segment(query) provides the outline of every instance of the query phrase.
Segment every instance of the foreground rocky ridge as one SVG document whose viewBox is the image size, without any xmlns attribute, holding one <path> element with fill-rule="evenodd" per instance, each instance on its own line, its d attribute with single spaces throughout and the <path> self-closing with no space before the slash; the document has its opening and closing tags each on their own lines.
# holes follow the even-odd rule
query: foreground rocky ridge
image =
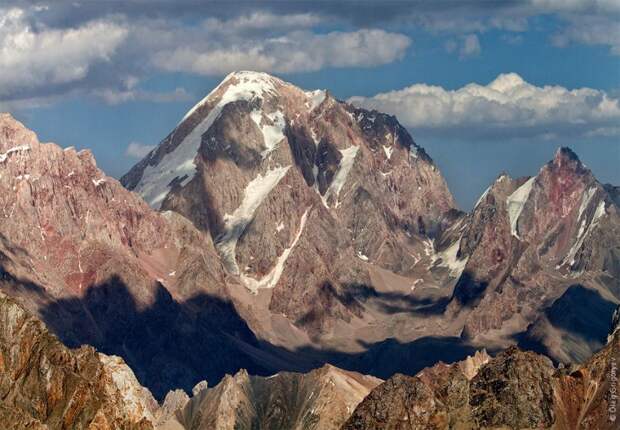
<svg viewBox="0 0 620 430">
<path fill-rule="evenodd" d="M 49 333 L 43 323 L 31 316 L 16 302 L 0 292 L 0 422 L 2 428 L 23 429 L 152 429 L 153 412 L 159 407 L 150 392 L 139 384 L 133 373 L 121 359 L 97 353 L 90 345 L 74 350 L 68 349 L 53 335 Z"/>
<path fill-rule="evenodd" d="M 582 365 L 556 368 L 547 357 L 512 347 L 474 367 L 475 372 L 468 373 L 463 363 L 448 365 L 441 363 L 424 370 L 414 377 L 399 375 L 394 376 L 373 390 L 360 404 L 344 426 L 342 430 L 385 429 L 449 429 L 509 428 L 518 429 L 535 428 L 558 429 L 616 429 L 620 418 L 616 413 L 618 385 L 617 368 L 620 357 L 620 333 L 616 330 L 605 347 Z"/>
<path fill-rule="evenodd" d="M 216 387 L 207 389 L 194 389 L 192 397 L 167 420 L 158 426 L 161 430 L 179 428 L 201 430 L 214 429 L 229 430 L 246 429 L 335 430 L 340 428 L 358 404 L 368 393 L 382 381 L 376 378 L 342 370 L 331 366 L 327 365 L 306 374 L 283 372 L 267 377 L 250 376 L 244 369 L 233 376 L 226 376 Z"/>
<path fill-rule="evenodd" d="M 208 389 L 205 380 L 194 387 L 191 398 L 181 390 L 169 392 L 161 408 L 147 389 L 140 386 L 132 372 L 120 358 L 103 355 L 88 346 L 73 350 L 67 348 L 38 321 L 12 299 L 0 292 L 0 391 L 0 423 L 7 428 L 136 429 L 182 430 L 187 429 L 401 429 L 413 427 L 423 429 L 459 428 L 466 429 L 489 428 L 613 429 L 618 385 L 617 364 L 620 359 L 620 306 L 616 312 L 607 345 L 581 366 L 556 367 L 544 356 L 511 348 L 492 358 L 483 351 L 454 364 L 439 363 L 411 377 L 399 374 L 382 383 L 379 379 L 327 366 L 305 374 L 283 372 L 269 377 L 252 377 L 245 371 L 226 377 L 215 387 Z"/>
<path fill-rule="evenodd" d="M 227 375 L 215 388 L 208 388 L 205 380 L 194 387 L 191 400 L 183 390 L 169 392 L 161 408 L 148 390 L 140 385 L 131 370 L 120 358 L 99 353 L 89 345 L 70 350 L 46 329 L 44 324 L 32 316 L 15 301 L 0 292 L 0 424 L 2 428 L 23 429 L 170 429 L 323 429 L 339 429 L 357 405 L 381 380 L 328 366 L 303 374 L 283 372 L 269 377 L 250 376 L 244 369 L 233 376 Z"/>
</svg>

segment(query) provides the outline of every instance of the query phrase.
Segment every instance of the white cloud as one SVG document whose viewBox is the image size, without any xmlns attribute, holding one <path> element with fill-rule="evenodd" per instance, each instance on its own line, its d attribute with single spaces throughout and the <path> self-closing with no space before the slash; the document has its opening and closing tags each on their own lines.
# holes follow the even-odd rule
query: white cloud
<svg viewBox="0 0 620 430">
<path fill-rule="evenodd" d="M 0 96 L 12 93 L 19 88 L 29 89 L 58 84 L 66 84 L 84 79 L 92 65 L 98 62 L 107 61 L 127 36 L 128 30 L 112 22 L 100 21 L 88 22 L 76 28 L 66 29 L 35 29 L 28 23 L 24 10 L 14 8 L 7 10 L 0 10 L 0 79 Z"/>
<path fill-rule="evenodd" d="M 249 14 L 240 16 L 227 20 L 223 20 L 215 18 L 210 18 L 204 21 L 203 26 L 212 32 L 235 34 L 260 30 L 262 31 L 267 30 L 271 31 L 276 30 L 308 28 L 321 23 L 322 18 L 314 14 L 306 13 L 279 15 L 264 11 L 256 11 Z"/>
<path fill-rule="evenodd" d="M 306 31 L 291 32 L 278 37 L 263 39 L 235 40 L 230 43 L 213 43 L 205 42 L 162 50 L 154 54 L 153 62 L 158 68 L 168 71 L 180 71 L 208 75 L 222 75 L 234 70 L 249 69 L 262 71 L 286 73 L 304 71 L 314 71 L 329 67 L 370 67 L 395 61 L 403 57 L 411 42 L 407 36 L 380 30 L 360 30 L 352 32 L 333 32 L 325 34 L 316 34 Z"/>
<path fill-rule="evenodd" d="M 557 46 L 579 43 L 610 46 L 612 53 L 620 55 L 620 2 L 613 0 L 526 0 L 518 2 L 490 2 L 479 0 L 456 2 L 450 9 L 440 3 L 421 0 L 410 3 L 389 2 L 379 8 L 367 2 L 356 3 L 353 7 L 341 7 L 320 3 L 304 5 L 283 2 L 275 7 L 259 2 L 232 9 L 206 4 L 200 6 L 174 3 L 170 0 L 142 7 L 126 3 L 95 2 L 86 6 L 69 1 L 49 2 L 43 7 L 27 2 L 15 1 L 16 8 L 0 7 L 0 100 L 5 106 L 9 101 L 51 99 L 57 96 L 94 94 L 108 103 L 121 103 L 136 100 L 162 101 L 183 99 L 183 93 L 154 94 L 139 88 L 139 82 L 159 72 L 183 72 L 202 75 L 223 75 L 236 69 L 253 69 L 277 73 L 309 72 L 327 68 L 370 67 L 391 63 L 404 57 L 411 43 L 409 37 L 388 28 L 416 28 L 451 38 L 445 48 L 463 59 L 480 55 L 482 50 L 480 35 L 491 30 L 500 30 L 507 43 L 520 43 L 532 17 L 543 14 L 553 15 L 559 22 L 551 41 Z M 325 29 L 341 29 L 326 34 Z"/>
<path fill-rule="evenodd" d="M 155 145 L 148 145 L 137 142 L 131 142 L 127 147 L 125 153 L 128 156 L 133 158 L 140 159 L 144 158 L 149 152 L 155 148 Z"/>
<path fill-rule="evenodd" d="M 49 10 L 21 7 L 0 10 L 0 100 L 5 105 L 10 101 L 52 97 L 61 94 L 93 95 L 111 104 L 143 100 L 162 102 L 188 99 L 188 95 L 182 90 L 160 94 L 141 89 L 139 83 L 146 77 L 158 72 L 181 72 L 203 75 L 224 75 L 233 70 L 248 69 L 282 73 L 314 71 L 331 67 L 370 67 L 396 61 L 404 56 L 411 41 L 407 36 L 376 29 L 321 33 L 314 28 L 330 19 L 313 13 L 288 13 L 278 14 L 258 9 L 227 18 L 203 18 L 199 14 L 194 20 L 185 21 L 156 14 L 131 18 L 125 13 L 96 13 L 97 7 L 81 17 L 79 7 L 69 7 L 66 11 L 72 18 L 59 22 L 53 19 L 47 22 L 57 6 L 50 6 Z"/>
<path fill-rule="evenodd" d="M 548 86 L 540 87 L 529 84 L 515 73 L 501 74 L 492 82 L 485 86 L 473 83 L 456 90 L 447 90 L 441 87 L 418 84 L 399 90 L 378 94 L 372 97 L 352 97 L 349 102 L 365 107 L 395 114 L 404 125 L 412 127 L 417 134 L 502 139 L 550 136 L 568 136 L 572 137 L 600 135 L 608 135 L 618 132 L 620 120 L 620 100 L 609 95 L 603 91 L 587 88 L 570 90 L 560 86 Z"/>
<path fill-rule="evenodd" d="M 555 46 L 564 47 L 572 43 L 609 46 L 613 55 L 620 55 L 620 1 L 614 0 L 530 0 L 529 7 L 537 13 L 552 13 L 560 17 L 564 24 L 551 36 L 551 41 Z"/>
<path fill-rule="evenodd" d="M 182 101 L 192 100 L 194 98 L 183 88 L 178 88 L 170 92 L 153 92 L 140 90 L 136 89 L 118 90 L 108 88 L 104 89 L 96 90 L 92 94 L 101 98 L 108 104 L 114 105 L 127 102 L 140 101 L 148 101 L 160 103 Z"/>
</svg>

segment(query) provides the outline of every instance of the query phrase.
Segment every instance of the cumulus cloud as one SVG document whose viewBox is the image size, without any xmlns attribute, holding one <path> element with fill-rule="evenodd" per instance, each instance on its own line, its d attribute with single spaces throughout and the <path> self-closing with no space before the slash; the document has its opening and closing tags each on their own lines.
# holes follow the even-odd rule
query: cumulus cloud
<svg viewBox="0 0 620 430">
<path fill-rule="evenodd" d="M 350 32 L 332 32 L 325 34 L 316 34 L 306 31 L 297 31 L 266 39 L 244 40 L 235 40 L 230 43 L 220 44 L 207 42 L 188 46 L 183 46 L 157 52 L 153 55 L 153 62 L 157 67 L 167 71 L 181 71 L 207 75 L 221 75 L 234 70 L 245 69 L 284 73 L 319 70 L 328 67 L 369 67 L 389 63 L 402 58 L 411 43 L 410 39 L 406 36 L 381 30 L 364 30 Z"/>
<path fill-rule="evenodd" d="M 23 10 L 15 8 L 8 10 L 0 10 L 0 93 L 0 97 L 13 93 L 18 89 L 29 89 L 58 84 L 65 84 L 83 79 L 95 63 L 107 61 L 127 36 L 128 30 L 114 23 L 103 21 L 88 22 L 78 27 L 64 30 L 43 28 L 35 30 L 28 22 Z"/>
<path fill-rule="evenodd" d="M 399 90 L 378 94 L 372 97 L 353 97 L 349 101 L 357 105 L 394 114 L 404 125 L 412 127 L 415 133 L 430 136 L 457 136 L 461 137 L 503 139 L 539 137 L 566 137 L 618 135 L 620 119 L 620 100 L 609 95 L 603 91 L 587 88 L 570 90 L 560 86 L 533 86 L 514 73 L 500 75 L 488 85 L 470 84 L 456 90 L 447 90 L 441 87 L 418 84 Z"/>
<path fill-rule="evenodd" d="M 220 2 L 203 2 L 162 0 L 145 6 L 143 2 L 76 2 L 72 0 L 42 1 L 7 0 L 0 9 L 0 101 L 5 105 L 9 102 L 19 104 L 20 100 L 55 100 L 60 95 L 92 95 L 113 104 L 138 100 L 167 101 L 180 100 L 187 96 L 178 90 L 159 94 L 140 89 L 140 82 L 162 72 L 180 72 L 202 75 L 223 75 L 235 69 L 253 69 L 282 74 L 343 67 L 372 67 L 397 61 L 405 56 L 412 41 L 398 29 L 413 27 L 451 38 L 445 47 L 463 59 L 481 55 L 480 34 L 490 30 L 500 30 L 508 43 L 519 43 L 531 17 L 540 14 L 551 14 L 559 18 L 560 24 L 550 41 L 557 46 L 579 43 L 610 46 L 613 54 L 620 54 L 620 3 L 612 0 L 537 0 L 498 2 L 467 0 L 455 2 L 447 9 L 443 3 L 424 0 L 382 2 L 379 8 L 375 2 L 283 2 L 277 1 L 239 2 L 230 8 L 222 8 Z"/>
<path fill-rule="evenodd" d="M 233 70 L 249 69 L 280 73 L 316 71 L 328 67 L 370 67 L 396 61 L 404 56 L 411 42 L 407 36 L 378 29 L 320 32 L 315 28 L 325 23 L 327 18 L 307 11 L 275 12 L 264 9 L 240 8 L 224 16 L 199 13 L 190 20 L 183 20 L 172 14 L 174 3 L 159 2 L 154 8 L 135 7 L 131 4 L 119 5 L 117 14 L 104 3 L 75 3 L 60 1 L 45 7 L 18 2 L 16 7 L 0 10 L 0 98 L 3 103 L 72 93 L 92 95 L 112 104 L 143 100 L 159 102 L 183 100 L 189 97 L 183 90 L 155 93 L 140 89 L 141 81 L 159 72 L 179 72 L 202 75 L 224 75 Z M 191 8 L 181 5 L 182 13 L 186 15 Z M 204 12 L 201 5 L 193 5 L 198 12 Z"/>
<path fill-rule="evenodd" d="M 125 153 L 129 157 L 137 159 L 141 159 L 145 157 L 149 152 L 155 148 L 155 145 L 148 145 L 137 142 L 131 142 L 127 147 Z"/>
</svg>

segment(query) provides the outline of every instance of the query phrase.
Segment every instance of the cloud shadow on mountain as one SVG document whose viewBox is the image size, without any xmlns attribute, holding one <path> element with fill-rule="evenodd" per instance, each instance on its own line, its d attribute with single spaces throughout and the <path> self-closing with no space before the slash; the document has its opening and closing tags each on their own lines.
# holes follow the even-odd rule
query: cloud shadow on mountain
<svg viewBox="0 0 620 430">
<path fill-rule="evenodd" d="M 435 299 L 428 297 L 422 298 L 396 291 L 377 291 L 375 287 L 364 284 L 353 283 L 342 286 L 343 293 L 333 292 L 344 305 L 354 301 L 358 301 L 364 303 L 371 303 L 375 306 L 379 307 L 382 311 L 389 314 L 404 313 L 412 313 L 424 315 L 432 315 L 441 314 L 445 311 L 450 299 L 449 297 L 440 297 Z"/>
<path fill-rule="evenodd" d="M 598 291 L 587 288 L 580 284 L 576 284 L 569 287 L 561 297 L 545 310 L 545 314 L 550 323 L 556 327 L 580 336 L 585 339 L 597 342 L 604 346 L 609 332 L 613 313 L 616 308 L 614 303 L 603 298 Z"/>
<path fill-rule="evenodd" d="M 266 370 L 241 353 L 236 343 L 232 339 L 259 348 L 258 341 L 247 325 L 236 312 L 232 303 L 208 294 L 200 294 L 183 303 L 178 303 L 160 283 L 157 287 L 154 302 L 144 309 L 140 308 L 121 279 L 116 276 L 103 283 L 89 288 L 83 298 L 71 298 L 54 301 L 42 310 L 43 321 L 71 348 L 88 343 L 104 353 L 123 357 L 143 385 L 149 388 L 157 398 L 163 398 L 168 390 L 177 387 L 190 390 L 199 380 L 218 381 L 227 373 L 233 373 L 242 368 L 247 368 L 250 373 L 265 373 Z"/>
<path fill-rule="evenodd" d="M 579 284 L 573 284 L 563 294 L 544 310 L 545 320 L 555 328 L 567 334 L 561 340 L 565 342 L 582 342 L 583 346 L 596 351 L 606 344 L 608 334 L 611 328 L 612 316 L 617 305 L 601 296 L 599 292 Z M 545 344 L 545 339 L 541 338 L 541 334 L 546 332 L 538 327 L 544 320 L 532 323 L 527 330 L 514 336 L 520 348 L 551 356 L 551 352 Z M 572 359 L 579 361 L 585 358 L 575 355 Z"/>
<path fill-rule="evenodd" d="M 88 343 L 104 353 L 121 356 L 134 371 L 140 383 L 149 388 L 158 399 L 162 399 L 169 389 L 182 388 L 189 392 L 198 381 L 206 379 L 212 387 L 227 373 L 232 374 L 243 368 L 256 375 L 269 375 L 282 370 L 304 372 L 328 363 L 350 370 L 385 378 L 397 373 L 413 374 L 439 361 L 454 362 L 474 353 L 475 349 L 463 339 L 455 337 L 428 336 L 405 343 L 392 338 L 374 343 L 359 343 L 365 351 L 354 353 L 308 347 L 288 350 L 258 339 L 237 312 L 232 303 L 212 295 L 201 293 L 181 303 L 175 301 L 163 285 L 158 284 L 152 305 L 140 307 L 122 280 L 116 276 L 103 283 L 89 288 L 82 298 L 52 299 L 43 288 L 32 283 L 15 278 L 2 269 L 0 263 L 0 288 L 9 294 L 28 298 L 38 304 L 42 318 L 49 328 L 68 346 L 75 347 Z M 570 303 L 579 303 L 582 299 L 601 307 L 600 319 L 608 322 L 609 303 L 601 303 L 589 291 L 579 286 L 566 293 Z M 603 326 L 596 323 L 595 330 L 581 327 L 579 322 L 570 320 L 562 323 L 579 332 L 601 338 Z M 378 293 L 372 289 L 359 288 L 355 294 L 374 296 Z M 562 301 L 556 307 L 560 313 Z"/>
<path fill-rule="evenodd" d="M 158 399 L 162 399 L 169 389 L 182 388 L 188 391 L 199 381 L 205 379 L 213 386 L 227 373 L 232 374 L 245 367 L 251 374 L 269 375 L 281 370 L 294 371 L 308 371 L 325 363 L 382 377 L 388 377 L 397 372 L 411 374 L 439 360 L 452 361 L 463 358 L 474 351 L 456 338 L 423 338 L 406 344 L 390 339 L 373 344 L 364 344 L 365 352 L 351 353 L 306 347 L 295 350 L 288 350 L 257 339 L 231 303 L 209 294 L 199 294 L 182 303 L 175 301 L 163 285 L 158 285 L 153 303 L 145 308 L 139 306 L 122 280 L 115 276 L 104 282 L 88 289 L 82 298 L 52 299 L 43 288 L 33 283 L 12 277 L 6 272 L 0 271 L 5 274 L 1 287 L 8 294 L 32 298 L 39 306 L 42 319 L 65 344 L 72 347 L 88 344 L 107 354 L 121 356 L 133 370 L 141 384 L 149 388 Z"/>
<path fill-rule="evenodd" d="M 464 271 L 459 278 L 454 288 L 453 299 L 457 301 L 461 306 L 472 308 L 480 302 L 488 286 L 488 282 L 477 281 L 470 272 Z"/>
</svg>

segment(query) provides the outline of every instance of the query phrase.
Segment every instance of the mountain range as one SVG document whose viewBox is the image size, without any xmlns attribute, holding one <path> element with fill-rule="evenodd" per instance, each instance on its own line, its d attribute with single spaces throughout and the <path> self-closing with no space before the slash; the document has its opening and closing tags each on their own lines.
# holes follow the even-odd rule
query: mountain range
<svg viewBox="0 0 620 430">
<path fill-rule="evenodd" d="M 610 403 L 610 368 L 620 352 L 617 333 L 608 338 L 614 311 L 620 302 L 620 228 L 618 187 L 600 183 L 571 149 L 561 147 L 534 177 L 515 179 L 501 173 L 468 214 L 459 210 L 436 164 L 395 117 L 342 102 L 325 90 L 305 91 L 265 73 L 235 71 L 190 111 L 164 140 L 118 181 L 102 173 L 90 152 L 39 142 L 35 134 L 8 114 L 0 114 L 0 312 L 2 316 L 1 365 L 6 367 L 0 419 L 19 428 L 77 428 L 258 429 L 405 428 L 412 423 L 421 428 L 614 428 L 603 411 Z"/>
</svg>

